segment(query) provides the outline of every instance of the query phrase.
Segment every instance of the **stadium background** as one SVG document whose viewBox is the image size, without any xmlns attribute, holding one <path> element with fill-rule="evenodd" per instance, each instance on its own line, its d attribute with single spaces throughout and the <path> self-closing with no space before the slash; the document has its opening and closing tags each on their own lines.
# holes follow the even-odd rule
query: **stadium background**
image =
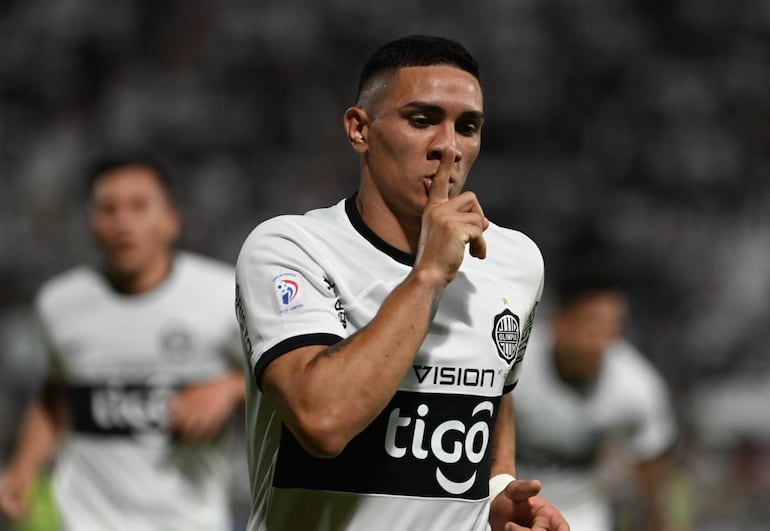
<svg viewBox="0 0 770 531">
<path fill-rule="evenodd" d="M 770 519 L 770 326 L 770 3 L 763 0 L 704 2 L 696 0 L 503 0 L 423 2 L 184 0 L 5 0 L 0 3 L 0 383 L 0 458 L 9 447 L 9 430 L 35 380 L 35 342 L 28 337 L 30 300 L 42 280 L 95 254 L 84 225 L 82 175 L 90 154 L 106 146 L 150 146 L 164 155 L 182 181 L 180 200 L 187 221 L 182 245 L 232 262 L 247 231 L 268 216 L 330 204 L 355 189 L 358 164 L 341 131 L 341 115 L 353 99 L 359 67 L 376 45 L 406 33 L 425 32 L 458 38 L 480 59 L 487 116 L 482 153 L 470 181 L 491 219 L 527 232 L 543 249 L 547 269 L 563 266 L 588 247 L 601 246 L 622 262 L 631 280 L 632 321 L 630 335 L 663 372 L 672 389 L 685 437 L 678 458 L 683 475 L 687 511 L 699 529 L 764 529 Z"/>
</svg>

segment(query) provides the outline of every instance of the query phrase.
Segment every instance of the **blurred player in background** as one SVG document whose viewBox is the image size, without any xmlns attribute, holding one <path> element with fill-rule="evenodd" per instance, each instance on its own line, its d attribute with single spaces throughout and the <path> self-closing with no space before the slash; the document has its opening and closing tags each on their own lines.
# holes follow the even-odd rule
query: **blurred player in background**
<svg viewBox="0 0 770 531">
<path fill-rule="evenodd" d="M 542 289 L 543 263 L 537 246 L 523 234 L 488 222 L 474 193 L 461 191 L 479 151 L 484 118 L 478 64 L 459 43 L 438 37 L 410 36 L 386 44 L 374 53 L 362 70 L 357 101 L 343 116 L 348 139 L 361 160 L 360 190 L 332 207 L 312 211 L 303 216 L 280 216 L 258 226 L 244 243 L 237 265 L 237 308 L 252 372 L 248 387 L 247 411 L 253 506 L 249 531 L 457 530 L 470 531 L 527 529 L 568 531 L 560 512 L 539 496 L 539 482 L 515 480 L 513 406 L 510 392 L 516 383 L 527 332 Z"/>
<path fill-rule="evenodd" d="M 54 457 L 53 494 L 65 531 L 166 531 L 173 530 L 230 531 L 231 523 L 228 494 L 230 475 L 220 436 L 227 419 L 244 398 L 243 366 L 236 322 L 232 315 L 233 269 L 229 265 L 172 248 L 180 232 L 180 218 L 170 196 L 170 178 L 163 166 L 151 157 L 135 156 L 109 159 L 98 163 L 89 178 L 89 224 L 104 259 L 101 267 L 79 266 L 46 282 L 38 293 L 36 308 L 50 357 L 49 372 L 44 392 L 30 406 L 21 425 L 17 446 L 0 481 L 0 512 L 14 520 L 27 512 L 30 492 L 37 473 Z"/>
<path fill-rule="evenodd" d="M 570 272 L 554 277 L 555 301 L 548 321 L 536 321 L 519 385 L 515 391 L 517 430 L 516 447 L 520 477 L 535 477 L 542 480 L 544 494 L 561 508 L 573 531 L 607 531 L 615 529 L 609 493 L 604 490 L 600 476 L 601 455 L 611 441 L 621 441 L 628 461 L 634 466 L 642 502 L 638 512 L 645 518 L 644 529 L 650 531 L 667 529 L 667 472 L 676 434 L 674 415 L 663 379 L 649 361 L 623 337 L 628 304 L 619 277 L 612 265 L 592 262 L 583 266 L 570 261 Z"/>
</svg>

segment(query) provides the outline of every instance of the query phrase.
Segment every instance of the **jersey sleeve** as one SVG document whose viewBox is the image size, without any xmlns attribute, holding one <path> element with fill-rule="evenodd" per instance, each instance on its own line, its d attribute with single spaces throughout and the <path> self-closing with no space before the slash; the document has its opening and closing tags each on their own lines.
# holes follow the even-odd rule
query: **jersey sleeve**
<svg viewBox="0 0 770 531">
<path fill-rule="evenodd" d="M 225 332 L 225 336 L 222 342 L 221 348 L 222 354 L 226 364 L 234 370 L 238 369 L 241 370 L 244 368 L 244 362 L 240 331 L 239 326 L 235 324 Z"/>
<path fill-rule="evenodd" d="M 668 392 L 665 383 L 653 366 L 648 363 L 646 359 L 640 359 L 641 366 L 634 371 L 634 378 L 637 396 L 634 402 L 636 409 L 634 421 L 629 434 L 629 451 L 631 458 L 639 462 L 656 458 L 671 448 L 674 443 L 676 435 L 676 423 Z"/>
<path fill-rule="evenodd" d="M 45 296 L 39 294 L 36 299 L 34 306 L 35 328 L 39 339 L 38 343 L 39 347 L 42 351 L 42 378 L 43 382 L 57 383 L 62 382 L 65 378 L 65 364 L 51 337 L 48 323 L 49 321 L 46 301 Z"/>
<path fill-rule="evenodd" d="M 236 312 L 241 329 L 241 343 L 257 382 L 261 387 L 261 376 L 268 364 L 285 353 L 304 346 L 334 344 L 346 336 L 344 323 L 341 319 L 336 296 L 328 273 L 323 266 L 323 257 L 314 252 L 312 239 L 282 217 L 258 226 L 247 239 L 241 251 L 236 268 Z"/>
<path fill-rule="evenodd" d="M 510 392 L 515 388 L 522 370 L 522 366 L 535 318 L 538 305 L 542 297 L 544 286 L 544 278 L 541 274 L 540 281 L 532 307 L 526 318 L 522 327 L 520 340 L 515 360 L 506 378 L 503 392 L 506 393 Z"/>
</svg>

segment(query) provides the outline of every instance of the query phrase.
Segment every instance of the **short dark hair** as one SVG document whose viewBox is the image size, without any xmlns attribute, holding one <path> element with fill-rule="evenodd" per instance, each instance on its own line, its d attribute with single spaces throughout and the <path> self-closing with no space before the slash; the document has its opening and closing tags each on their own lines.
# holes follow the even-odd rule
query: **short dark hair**
<svg viewBox="0 0 770 531">
<path fill-rule="evenodd" d="M 622 270 L 622 266 L 614 260 L 612 256 L 606 255 L 568 262 L 562 270 L 555 274 L 553 285 L 555 293 L 556 305 L 562 308 L 566 308 L 587 297 L 609 292 L 626 293 L 626 284 Z"/>
<path fill-rule="evenodd" d="M 360 75 L 356 99 L 360 98 L 362 92 L 368 82 L 381 73 L 405 67 L 447 65 L 456 67 L 471 74 L 480 82 L 479 64 L 464 46 L 450 38 L 426 35 L 410 35 L 389 42 L 383 45 L 374 52 L 364 65 Z"/>
<path fill-rule="evenodd" d="M 145 167 L 150 169 L 170 200 L 173 200 L 174 179 L 168 163 L 157 154 L 149 151 L 125 151 L 121 150 L 102 153 L 92 158 L 86 173 L 85 189 L 86 197 L 90 199 L 95 187 L 99 180 L 112 171 L 127 167 Z"/>
</svg>

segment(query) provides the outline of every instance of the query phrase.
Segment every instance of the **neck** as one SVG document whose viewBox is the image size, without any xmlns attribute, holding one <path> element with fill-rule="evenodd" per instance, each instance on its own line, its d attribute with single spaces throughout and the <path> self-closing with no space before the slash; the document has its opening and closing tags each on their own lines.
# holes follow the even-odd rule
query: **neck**
<svg viewBox="0 0 770 531">
<path fill-rule="evenodd" d="M 584 390 L 592 385 L 595 379 L 581 372 L 574 367 L 571 361 L 576 355 L 568 350 L 555 345 L 553 349 L 553 360 L 558 376 L 564 383 L 577 390 Z"/>
<path fill-rule="evenodd" d="M 107 276 L 109 281 L 116 291 L 121 293 L 134 295 L 144 293 L 150 291 L 158 286 L 167 278 L 171 271 L 173 262 L 172 254 L 169 252 L 151 263 L 142 269 L 134 272 L 126 272 L 114 270 L 109 270 Z"/>
<path fill-rule="evenodd" d="M 375 234 L 390 245 L 399 250 L 413 255 L 417 253 L 421 228 L 421 217 L 400 219 L 373 187 L 370 191 L 367 186 L 362 186 L 356 198 L 356 205 L 363 221 Z"/>
</svg>

